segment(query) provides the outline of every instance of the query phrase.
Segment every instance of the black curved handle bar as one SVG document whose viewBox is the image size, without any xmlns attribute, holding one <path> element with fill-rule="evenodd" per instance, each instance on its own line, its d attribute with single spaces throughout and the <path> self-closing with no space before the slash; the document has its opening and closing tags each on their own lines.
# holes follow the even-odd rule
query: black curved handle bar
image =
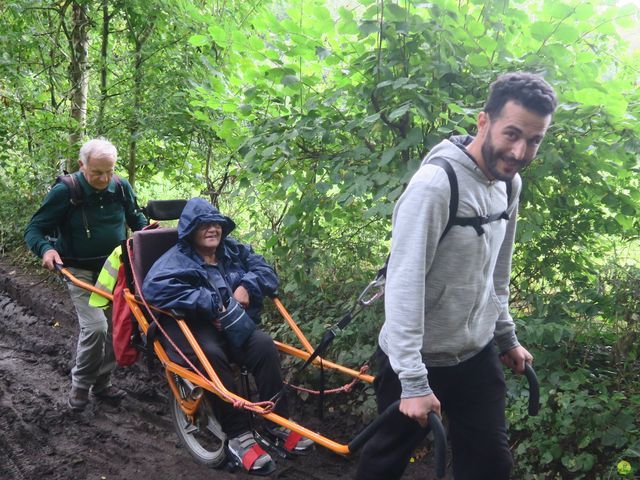
<svg viewBox="0 0 640 480">
<path fill-rule="evenodd" d="M 444 477 L 446 468 L 446 452 L 447 448 L 445 431 L 438 415 L 434 412 L 429 412 L 428 417 L 428 426 L 425 428 L 430 428 L 434 434 L 435 448 L 436 474 L 438 478 Z M 361 448 L 373 435 L 390 416 L 399 412 L 400 399 L 393 403 L 380 415 L 370 424 L 361 431 L 348 445 L 349 451 L 353 452 Z"/>
<path fill-rule="evenodd" d="M 529 393 L 528 412 L 530 416 L 536 416 L 539 411 L 539 384 L 537 376 L 533 368 L 529 363 L 525 363 L 525 375 L 527 378 L 529 385 Z"/>
</svg>

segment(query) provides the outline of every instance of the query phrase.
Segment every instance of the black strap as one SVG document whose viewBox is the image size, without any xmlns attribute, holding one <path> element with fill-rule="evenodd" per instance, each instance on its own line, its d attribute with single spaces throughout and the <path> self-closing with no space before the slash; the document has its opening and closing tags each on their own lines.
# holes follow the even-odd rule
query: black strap
<svg viewBox="0 0 640 480">
<path fill-rule="evenodd" d="M 457 178 L 455 171 L 449 162 L 443 158 L 437 157 L 429 161 L 428 163 L 441 167 L 447 175 L 450 186 L 450 192 L 451 192 L 449 204 L 449 218 L 444 230 L 440 237 L 439 242 L 441 241 L 455 223 L 458 208 L 459 198 L 459 194 Z"/>
<path fill-rule="evenodd" d="M 503 219 L 508 220 L 509 216 L 506 210 L 500 213 L 486 216 L 468 217 L 457 217 L 458 206 L 459 202 L 459 191 L 456 173 L 450 163 L 445 158 L 437 157 L 430 160 L 428 163 L 438 166 L 444 170 L 447 175 L 450 186 L 449 217 L 447 223 L 438 243 L 440 243 L 445 236 L 454 225 L 463 226 L 472 226 L 480 237 L 484 232 L 482 225 Z M 513 186 L 511 180 L 505 182 L 506 186 L 507 200 L 507 210 L 511 205 Z M 381 278 L 386 277 L 389 255 L 384 264 L 377 273 L 376 278 Z M 347 320 L 345 326 L 350 322 Z"/>
<path fill-rule="evenodd" d="M 450 163 L 445 158 L 437 157 L 427 162 L 436 165 L 444 169 L 449 181 L 451 194 L 449 205 L 449 218 L 444 230 L 439 240 L 440 243 L 444 237 L 454 225 L 461 226 L 470 226 L 474 228 L 479 236 L 484 233 L 483 225 L 496 221 L 504 219 L 509 221 L 509 216 L 506 210 L 502 212 L 483 216 L 469 217 L 457 217 L 458 206 L 459 202 L 459 191 L 456 173 Z M 506 186 L 507 200 L 507 210 L 511 203 L 512 189 L 513 191 L 512 181 L 510 180 L 505 182 Z M 386 275 L 386 267 L 384 269 Z"/>
<path fill-rule="evenodd" d="M 505 210 L 504 212 L 485 216 L 469 217 L 459 217 L 455 218 L 453 224 L 460 226 L 470 226 L 474 228 L 479 236 L 484 235 L 484 230 L 481 226 L 489 223 L 503 219 L 509 220 L 509 216 Z"/>
<path fill-rule="evenodd" d="M 229 298 L 228 301 L 233 296 L 233 292 L 231 287 L 226 277 L 226 272 L 222 263 L 222 259 L 220 259 L 215 265 L 211 265 L 216 269 L 217 269 L 224 282 L 227 289 L 227 293 Z M 219 311 L 221 312 L 225 302 L 218 288 L 215 284 L 215 281 L 207 275 L 207 279 L 210 285 L 216 292 L 221 303 L 219 307 Z"/>
<path fill-rule="evenodd" d="M 146 361 L 148 373 L 151 374 L 154 366 L 155 352 L 154 347 L 154 343 L 157 338 L 158 330 L 158 326 L 155 320 L 149 324 L 146 335 L 145 344 L 144 343 L 145 351 Z"/>
</svg>

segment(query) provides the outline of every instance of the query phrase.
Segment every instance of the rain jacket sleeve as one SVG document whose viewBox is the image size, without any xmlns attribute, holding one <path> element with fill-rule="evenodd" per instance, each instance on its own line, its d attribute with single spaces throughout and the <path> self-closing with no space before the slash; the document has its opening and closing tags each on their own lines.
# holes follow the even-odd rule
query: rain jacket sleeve
<svg viewBox="0 0 640 480">
<path fill-rule="evenodd" d="M 231 239 L 225 239 L 225 250 L 229 258 L 229 264 L 227 268 L 227 280 L 234 291 L 239 286 L 244 286 L 249 293 L 250 303 L 247 312 L 258 324 L 265 297 L 274 295 L 279 285 L 279 281 L 275 270 L 268 264 L 263 256 L 255 253 L 251 246 L 239 243 Z"/>
<path fill-rule="evenodd" d="M 266 261 L 262 255 L 256 254 L 250 246 L 239 244 L 242 254 L 245 259 L 244 266 L 246 270 L 240 281 L 240 285 L 246 286 L 251 296 L 258 296 L 262 298 L 266 295 L 273 295 L 277 289 L 279 283 L 278 278 L 274 270 Z"/>
<path fill-rule="evenodd" d="M 177 246 L 167 251 L 153 266 L 145 278 L 142 289 L 143 294 L 148 302 L 162 309 L 169 310 L 173 309 L 181 311 L 187 319 L 210 319 L 218 316 L 221 302 L 215 290 L 210 285 L 207 279 L 206 274 L 199 264 L 181 252 Z"/>
</svg>

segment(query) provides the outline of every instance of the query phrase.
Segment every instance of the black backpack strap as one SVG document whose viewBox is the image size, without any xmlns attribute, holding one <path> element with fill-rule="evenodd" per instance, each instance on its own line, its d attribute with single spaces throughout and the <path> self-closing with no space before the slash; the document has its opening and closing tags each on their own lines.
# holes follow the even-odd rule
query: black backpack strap
<svg viewBox="0 0 640 480">
<path fill-rule="evenodd" d="M 123 205 L 125 208 L 127 203 L 127 198 L 123 183 L 121 178 L 115 173 L 112 177 L 115 183 L 115 190 L 117 201 Z"/>
<path fill-rule="evenodd" d="M 454 225 L 463 226 L 470 226 L 474 228 L 480 237 L 484 232 L 483 225 L 502 219 L 509 220 L 509 216 L 506 211 L 500 213 L 483 216 L 471 217 L 460 218 L 456 218 L 453 223 Z"/>
<path fill-rule="evenodd" d="M 427 163 L 436 165 L 443 169 L 447 175 L 449 181 L 451 194 L 449 204 L 449 218 L 444 230 L 439 240 L 439 243 L 441 241 L 455 223 L 458 208 L 459 196 L 457 177 L 452 165 L 445 159 L 440 157 L 435 157 Z"/>
<path fill-rule="evenodd" d="M 63 224 L 58 226 L 57 231 L 58 237 L 64 237 L 67 242 L 67 247 L 73 256 L 74 249 L 71 240 L 72 237 L 68 229 L 70 224 L 71 217 L 76 208 L 82 209 L 82 218 L 85 231 L 89 236 L 89 230 L 85 213 L 83 208 L 84 198 L 84 193 L 81 185 L 79 181 L 76 177 L 77 173 L 68 174 L 65 169 L 65 174 L 57 176 L 54 185 L 62 183 L 66 186 L 69 193 L 69 203 L 66 210 Z"/>
<path fill-rule="evenodd" d="M 510 216 L 507 212 L 511 204 L 512 190 L 513 190 L 512 181 L 510 180 L 505 182 L 506 186 L 507 200 L 507 209 L 500 213 L 474 217 L 464 217 L 456 218 L 453 222 L 454 225 L 463 226 L 472 226 L 480 237 L 485 232 L 482 226 L 489 223 L 500 220 L 509 220 Z"/>
<path fill-rule="evenodd" d="M 446 159 L 440 157 L 436 157 L 427 162 L 443 169 L 447 175 L 450 186 L 449 215 L 447 223 L 438 243 L 440 243 L 444 237 L 455 223 L 458 208 L 459 194 L 457 176 L 452 166 Z M 387 268 L 390 255 L 388 255 L 383 267 L 379 269 L 375 279 L 386 277 Z"/>
</svg>

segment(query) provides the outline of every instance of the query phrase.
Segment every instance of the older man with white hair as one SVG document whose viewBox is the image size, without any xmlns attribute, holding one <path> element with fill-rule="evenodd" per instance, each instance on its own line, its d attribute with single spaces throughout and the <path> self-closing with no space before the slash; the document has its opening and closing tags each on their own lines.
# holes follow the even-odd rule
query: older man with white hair
<svg viewBox="0 0 640 480">
<path fill-rule="evenodd" d="M 117 158 L 117 148 L 105 138 L 96 138 L 87 142 L 81 147 L 79 155 L 79 171 L 70 175 L 61 176 L 46 196 L 41 206 L 28 223 L 24 235 L 26 243 L 35 254 L 42 258 L 42 266 L 53 271 L 57 264 L 64 264 L 78 279 L 94 284 L 106 258 L 126 237 L 126 225 L 135 231 L 144 227 L 148 222 L 138 207 L 134 192 L 128 181 L 113 174 Z M 108 319 L 103 310 L 89 306 L 90 292 L 68 282 L 70 294 L 75 307 L 80 327 L 75 364 L 71 372 L 72 386 L 67 405 L 74 411 L 83 411 L 89 402 L 89 393 L 99 399 L 110 401 L 120 401 L 127 393 L 111 384 L 111 374 L 115 367 L 115 363 Z M 58 232 L 56 240 L 52 242 L 49 237 L 52 231 Z"/>
</svg>

